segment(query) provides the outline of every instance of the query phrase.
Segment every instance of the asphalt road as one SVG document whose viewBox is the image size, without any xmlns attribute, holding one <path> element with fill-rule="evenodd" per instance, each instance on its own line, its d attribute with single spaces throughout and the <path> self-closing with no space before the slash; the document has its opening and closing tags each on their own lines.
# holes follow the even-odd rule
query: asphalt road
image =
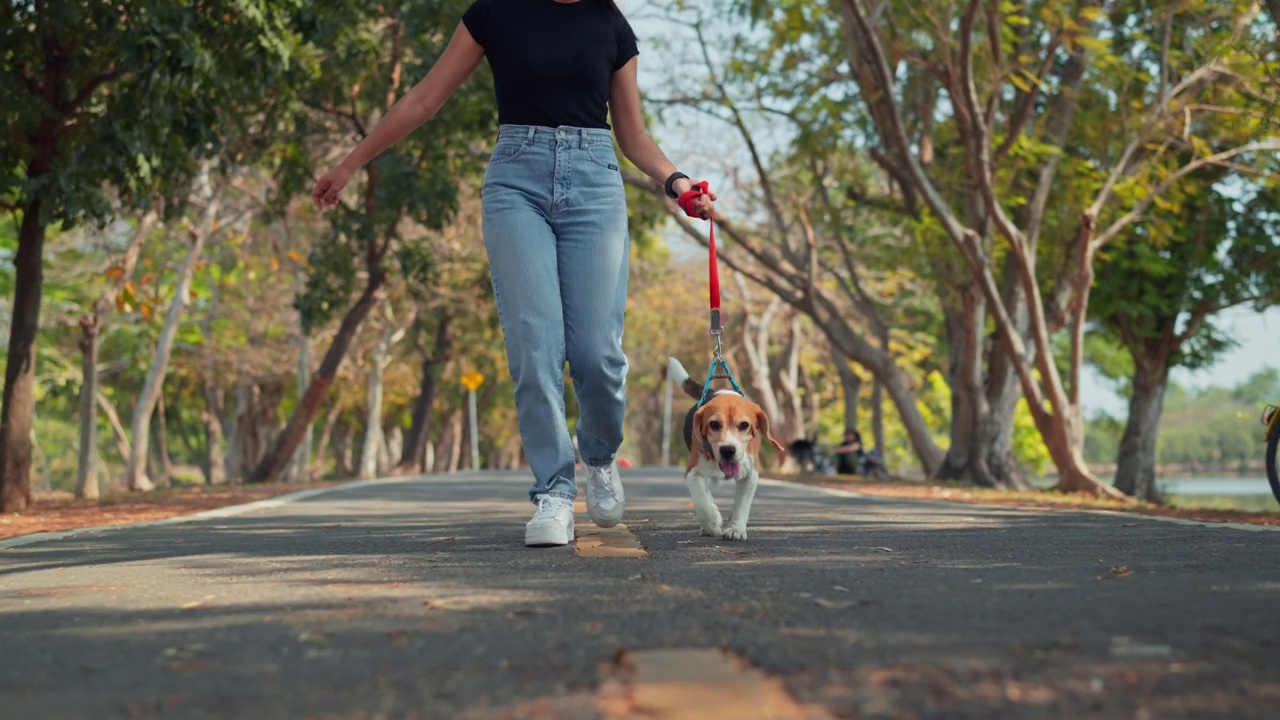
<svg viewBox="0 0 1280 720">
<path fill-rule="evenodd" d="M 1270 718 L 1280 715 L 1280 533 L 1174 523 L 1114 514 L 1013 509 L 872 498 L 770 482 L 758 494 L 747 541 L 736 543 L 699 537 L 680 476 L 672 470 L 624 472 L 629 504 L 627 523 L 649 554 L 648 558 L 579 558 L 574 548 L 528 549 L 522 545 L 526 478 L 518 474 L 465 474 L 358 485 L 236 515 L 172 524 L 95 531 L 0 549 L 0 718 L 601 718 L 596 693 L 620 649 L 724 648 L 773 679 L 799 704 L 847 718 Z M 692 716 L 721 717 L 709 706 Z"/>
</svg>

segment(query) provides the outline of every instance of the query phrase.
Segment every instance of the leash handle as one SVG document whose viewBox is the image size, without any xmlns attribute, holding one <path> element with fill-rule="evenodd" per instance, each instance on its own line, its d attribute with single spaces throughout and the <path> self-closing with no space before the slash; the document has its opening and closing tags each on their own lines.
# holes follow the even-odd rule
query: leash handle
<svg viewBox="0 0 1280 720">
<path fill-rule="evenodd" d="M 711 218 L 709 236 L 709 287 L 710 331 L 712 335 L 717 336 L 717 345 L 719 349 L 719 336 L 724 332 L 721 317 L 721 300 L 715 234 L 715 227 L 714 218 Z M 697 217 L 694 208 L 696 201 L 703 195 L 709 192 L 709 183 L 705 180 L 693 184 L 689 190 L 682 194 L 678 200 L 678 204 L 688 217 Z"/>
</svg>

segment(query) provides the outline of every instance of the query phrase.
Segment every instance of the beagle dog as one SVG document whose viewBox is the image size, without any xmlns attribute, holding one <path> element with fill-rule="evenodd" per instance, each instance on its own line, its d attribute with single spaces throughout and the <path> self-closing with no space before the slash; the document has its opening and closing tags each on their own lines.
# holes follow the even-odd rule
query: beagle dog
<svg viewBox="0 0 1280 720">
<path fill-rule="evenodd" d="M 684 423 L 684 439 L 690 453 L 685 479 L 703 535 L 731 540 L 745 540 L 749 512 L 758 482 L 758 452 L 764 439 L 780 452 L 784 448 L 771 436 L 768 417 L 758 405 L 732 389 L 712 389 L 704 406 L 690 408 Z M 667 375 L 695 400 L 701 400 L 703 387 L 691 379 L 679 360 L 669 358 Z M 711 492 L 711 486 L 730 481 L 736 484 L 734 500 L 726 528 Z"/>
</svg>

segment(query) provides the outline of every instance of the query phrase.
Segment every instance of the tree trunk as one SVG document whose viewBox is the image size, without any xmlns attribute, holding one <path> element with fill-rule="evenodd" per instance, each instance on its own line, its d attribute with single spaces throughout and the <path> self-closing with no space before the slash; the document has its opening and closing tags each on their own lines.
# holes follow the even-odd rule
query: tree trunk
<svg viewBox="0 0 1280 720">
<path fill-rule="evenodd" d="M 463 410 L 458 407 L 449 411 L 445 419 L 445 426 L 438 446 L 433 470 L 438 473 L 451 473 L 457 470 L 461 452 L 463 429 Z"/>
<path fill-rule="evenodd" d="M 159 400 L 167 370 L 174 340 L 190 297 L 190 290 L 195 266 L 202 253 L 205 241 L 211 232 L 212 220 L 216 216 L 218 201 L 215 196 L 209 200 L 209 205 L 180 268 L 178 282 L 160 336 L 157 340 L 154 359 L 136 403 L 131 426 L 131 451 L 126 471 L 126 486 L 131 490 L 150 490 L 155 486 L 145 474 L 145 461 L 148 451 L 148 436 L 152 414 Z"/>
<path fill-rule="evenodd" d="M 397 458 L 401 456 L 403 451 L 404 437 L 403 431 L 399 425 L 393 425 L 390 430 L 383 433 L 384 442 L 380 448 L 378 473 L 385 476 L 392 468 L 392 458 Z"/>
<path fill-rule="evenodd" d="M 313 441 L 314 420 L 307 425 L 303 434 L 303 438 L 294 454 L 291 466 L 287 474 L 293 482 L 311 481 L 311 457 Z M 300 401 L 310 383 L 310 362 L 309 343 L 304 326 L 301 312 L 298 312 L 298 335 L 299 345 L 297 386 Z M 303 291 L 304 279 L 300 273 L 295 276 L 295 295 L 300 297 Z"/>
<path fill-rule="evenodd" d="M 172 486 L 173 465 L 169 447 L 169 439 L 167 429 L 167 419 L 163 391 L 163 387 L 157 401 L 156 416 L 158 421 L 155 429 L 156 433 L 158 456 L 164 486 Z"/>
<path fill-rule="evenodd" d="M 285 468 L 318 412 L 320 406 L 331 385 L 357 331 L 376 303 L 378 292 L 385 283 L 386 274 L 379 266 L 370 269 L 365 289 L 360 297 L 345 315 L 315 375 L 285 428 L 278 434 L 268 450 L 247 478 L 247 482 L 256 483 L 266 482 L 278 477 Z"/>
<path fill-rule="evenodd" d="M 96 472 L 97 416 L 98 373 L 97 369 L 99 344 L 98 319 L 96 312 L 93 317 L 81 321 L 82 335 L 80 346 L 82 357 L 82 381 L 80 397 L 80 419 L 79 445 L 75 497 L 82 499 L 98 499 L 100 495 Z"/>
<path fill-rule="evenodd" d="M 342 479 L 350 477 L 355 473 L 352 463 L 352 439 L 353 433 L 350 427 L 344 424 L 337 427 L 334 432 L 333 441 L 335 456 L 335 477 Z"/>
<path fill-rule="evenodd" d="M 264 382 L 257 382 L 250 386 L 246 396 L 245 409 L 240 418 L 238 429 L 239 436 L 237 465 L 246 473 L 253 468 L 265 454 L 274 436 L 280 430 L 279 408 L 287 391 L 285 383 L 277 378 Z"/>
<path fill-rule="evenodd" d="M 832 357 L 841 381 L 844 416 L 843 430 L 858 428 L 858 406 L 861 384 L 861 379 L 849 365 L 848 359 L 832 345 Z"/>
<path fill-rule="evenodd" d="M 225 484 L 227 480 L 223 430 L 218 414 L 211 406 L 201 412 L 201 418 L 205 427 L 206 439 L 205 475 L 207 484 L 216 485 Z"/>
<path fill-rule="evenodd" d="M 452 342 L 449 331 L 452 319 L 451 315 L 445 314 L 440 319 L 436 329 L 434 346 L 427 352 L 423 353 L 421 388 L 413 404 L 411 425 L 399 461 L 398 471 L 405 473 L 417 473 L 433 469 L 425 457 L 430 434 L 434 400 L 438 386 L 438 367 L 449 359 L 452 349 Z"/>
<path fill-rule="evenodd" d="M 294 454 L 287 476 L 292 482 L 307 482 L 311 480 L 311 462 L 313 446 L 314 419 L 305 429 L 302 440 Z M 308 386 L 310 373 L 304 366 L 306 362 L 306 351 L 300 354 L 299 365 L 298 388 L 304 388 Z"/>
<path fill-rule="evenodd" d="M 787 402 L 784 425 L 787 429 L 786 437 L 791 439 L 806 437 L 806 429 L 803 402 L 800 390 L 799 373 L 799 361 L 800 331 L 798 314 L 793 313 L 789 324 L 788 339 L 777 369 L 778 385 L 783 389 Z"/>
<path fill-rule="evenodd" d="M 874 449 L 883 456 L 886 450 L 884 414 L 884 385 L 878 376 L 873 376 L 872 380 L 871 405 L 871 420 L 872 440 L 874 444 Z M 887 328 L 882 330 L 882 334 L 878 337 L 881 352 L 887 357 L 890 353 L 890 342 Z"/>
<path fill-rule="evenodd" d="M 324 476 L 323 465 L 327 457 L 328 449 L 332 439 L 335 425 L 341 413 L 341 406 L 337 403 L 333 403 L 328 412 L 313 456 L 317 465 L 312 471 L 312 475 Z"/>
<path fill-rule="evenodd" d="M 782 299 L 775 295 L 762 312 L 757 315 L 745 311 L 746 321 L 742 324 L 744 331 L 742 339 L 744 352 L 747 358 L 747 365 L 755 397 L 768 417 L 775 418 L 779 426 L 774 433 L 783 435 L 783 420 L 774 386 L 770 377 L 770 367 L 768 351 L 773 320 L 782 303 Z M 748 294 L 747 287 L 740 274 L 734 272 L 733 276 L 745 305 Z"/>
<path fill-rule="evenodd" d="M 241 428 L 250 411 L 251 402 L 250 397 L 252 390 L 250 382 L 244 376 L 237 379 L 235 394 L 235 408 L 229 416 L 229 420 L 224 426 L 224 430 L 227 440 L 225 451 L 225 466 L 228 472 L 228 482 L 239 482 L 244 479 L 246 470 L 242 461 L 242 435 Z"/>
<path fill-rule="evenodd" d="M 360 479 L 371 479 L 377 475 L 379 466 L 385 468 L 388 463 L 384 460 L 380 461 L 380 456 L 386 455 L 386 442 L 382 421 L 384 392 L 383 373 L 389 361 L 390 350 L 404 335 L 407 325 L 398 325 L 391 320 L 388 307 L 388 323 L 371 354 L 368 385 L 368 411 L 366 419 L 366 430 L 361 455 L 359 473 Z"/>
<path fill-rule="evenodd" d="M 383 396 L 382 371 L 382 358 L 376 350 L 369 372 L 368 405 L 366 416 L 366 424 L 359 465 L 358 477 L 363 480 L 372 479 L 377 475 L 378 448 L 383 442 L 382 416 Z"/>
<path fill-rule="evenodd" d="M 98 406 L 107 418 L 113 430 L 118 452 L 122 462 L 127 463 L 130 455 L 130 446 L 125 428 L 124 428 L 116 408 L 99 388 L 96 395 Z"/>
<path fill-rule="evenodd" d="M 1155 459 L 1158 429 L 1168 377 L 1168 358 L 1152 358 L 1137 364 L 1133 378 L 1133 392 L 1129 405 L 1129 413 L 1118 454 L 1115 481 L 1115 488 L 1137 499 L 1157 503 L 1162 502 L 1155 476 Z"/>
<path fill-rule="evenodd" d="M 989 488 L 1008 488 L 1020 485 L 1009 473 L 1009 460 L 998 448 L 1002 428 L 1012 428 L 1014 406 L 998 393 L 996 403 L 988 395 L 987 357 L 988 351 L 985 335 L 986 302 L 978 289 L 970 284 L 958 289 L 954 310 L 945 311 L 951 351 L 950 376 L 952 421 L 950 425 L 951 441 L 945 462 L 937 477 L 941 480 L 953 480 Z M 1007 394 L 1011 392 L 1015 403 L 1017 386 L 1006 374 L 1000 390 Z"/>
<path fill-rule="evenodd" d="M 36 345 L 43 283 L 42 257 L 46 228 L 42 221 L 42 202 L 37 198 L 23 208 L 16 255 L 14 260 L 15 282 L 3 400 L 0 410 L 0 513 L 21 512 L 31 503 L 30 473 L 32 458 L 31 434 L 33 429 Z"/>
</svg>

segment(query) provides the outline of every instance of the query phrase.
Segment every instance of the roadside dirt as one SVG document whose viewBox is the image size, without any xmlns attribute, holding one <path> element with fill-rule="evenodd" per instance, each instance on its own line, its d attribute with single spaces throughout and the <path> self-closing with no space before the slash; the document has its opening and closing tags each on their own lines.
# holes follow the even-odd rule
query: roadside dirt
<svg viewBox="0 0 1280 720">
<path fill-rule="evenodd" d="M 86 527 L 116 525 L 170 518 L 268 498 L 301 490 L 331 486 L 333 482 L 310 483 L 276 483 L 261 485 L 237 485 L 199 486 L 158 490 L 146 493 L 114 495 L 95 501 L 75 499 L 66 493 L 55 493 L 37 496 L 33 505 L 23 512 L 0 515 L 0 539 L 40 532 L 62 531 Z"/>
</svg>

